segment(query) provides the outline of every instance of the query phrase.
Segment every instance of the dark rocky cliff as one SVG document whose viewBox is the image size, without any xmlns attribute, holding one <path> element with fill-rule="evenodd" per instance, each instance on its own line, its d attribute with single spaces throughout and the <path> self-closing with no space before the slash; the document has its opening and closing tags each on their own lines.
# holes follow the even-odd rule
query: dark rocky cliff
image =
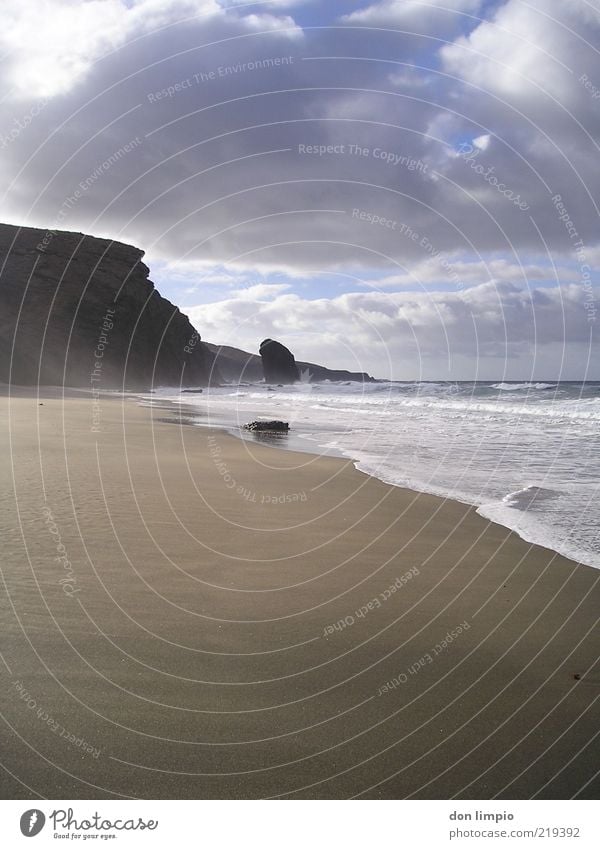
<svg viewBox="0 0 600 849">
<path fill-rule="evenodd" d="M 75 233 L 0 225 L 0 382 L 29 385 L 46 384 L 103 389 L 146 389 L 152 386 L 196 386 L 220 381 L 221 377 L 214 366 L 214 356 L 204 344 L 186 316 L 158 293 L 148 278 L 149 271 L 142 261 L 143 251 L 129 245 Z"/>
</svg>

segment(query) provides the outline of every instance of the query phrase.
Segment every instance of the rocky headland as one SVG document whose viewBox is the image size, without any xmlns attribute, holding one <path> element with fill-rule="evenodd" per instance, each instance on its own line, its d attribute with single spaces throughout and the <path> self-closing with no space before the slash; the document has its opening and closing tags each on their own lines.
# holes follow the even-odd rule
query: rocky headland
<svg viewBox="0 0 600 849">
<path fill-rule="evenodd" d="M 300 381 L 373 381 L 369 374 L 330 369 L 311 363 L 296 361 L 291 351 L 279 342 L 268 338 L 261 343 L 259 356 L 236 348 L 205 343 L 186 315 L 157 291 L 143 262 L 144 252 L 135 246 L 83 234 L 0 224 L 0 382 L 15 385 L 49 385 L 102 390 L 146 390 L 160 386 L 194 388 L 228 382 L 260 382 L 288 384 Z"/>
<path fill-rule="evenodd" d="M 149 278 L 149 269 L 142 261 L 145 252 L 133 246 L 76 233 L 4 225 L 0 226 L 0 382 L 22 385 L 52 385 L 106 389 L 147 389 L 156 385 L 199 386 L 221 381 L 212 354 L 186 316 L 174 305 L 160 295 Z"/>
</svg>

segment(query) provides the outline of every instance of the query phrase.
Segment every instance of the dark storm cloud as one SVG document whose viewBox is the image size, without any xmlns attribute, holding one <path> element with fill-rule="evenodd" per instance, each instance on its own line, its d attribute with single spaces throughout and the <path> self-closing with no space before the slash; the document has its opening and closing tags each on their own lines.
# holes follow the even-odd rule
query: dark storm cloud
<svg viewBox="0 0 600 849">
<path fill-rule="evenodd" d="M 521 4 L 516 0 L 485 6 L 485 20 L 478 20 L 483 5 L 475 0 L 445 1 L 443 11 L 415 2 L 361 3 L 331 25 L 299 27 L 293 17 L 301 9 L 317 16 L 320 5 L 284 2 L 246 8 L 224 3 L 151 0 L 46 4 L 55 13 L 41 22 L 39 3 L 6 3 L 7 26 L 0 40 L 9 57 L 2 68 L 5 95 L 0 110 L 1 171 L 6 221 L 87 231 L 139 244 L 154 258 L 199 264 L 311 274 L 342 268 L 367 276 L 378 269 L 398 276 L 427 265 L 434 257 L 453 253 L 482 266 L 481 284 L 495 276 L 485 268 L 500 257 L 510 268 L 532 267 L 532 256 L 573 263 L 573 302 L 580 305 L 567 325 L 572 341 L 589 331 L 589 311 L 583 310 L 585 270 L 598 238 L 598 122 L 600 79 L 596 78 L 598 21 L 585 2 Z M 501 302 L 511 323 L 510 344 L 526 337 L 506 291 Z M 448 315 L 459 325 L 467 294 L 459 292 Z M 544 321 L 539 330 L 555 345 L 562 344 Z M 556 296 L 549 305 L 558 321 L 564 300 Z M 516 271 L 514 282 L 527 299 L 527 282 Z M 25 45 L 24 36 L 34 25 L 41 35 Z"/>
</svg>

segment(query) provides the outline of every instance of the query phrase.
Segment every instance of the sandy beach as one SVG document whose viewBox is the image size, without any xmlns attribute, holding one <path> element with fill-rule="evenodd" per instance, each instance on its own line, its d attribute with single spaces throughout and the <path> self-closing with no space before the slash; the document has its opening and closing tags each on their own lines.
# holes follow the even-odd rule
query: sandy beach
<svg viewBox="0 0 600 849">
<path fill-rule="evenodd" d="M 140 407 L 135 399 L 68 397 L 51 390 L 0 398 L 0 425 L 3 438 L 1 634 L 3 798 L 469 798 L 596 798 L 600 790 L 597 737 L 599 572 L 527 543 L 463 504 L 386 485 L 355 470 L 350 461 L 274 449 L 263 442 L 243 441 L 220 431 L 165 422 L 166 410 Z"/>
</svg>

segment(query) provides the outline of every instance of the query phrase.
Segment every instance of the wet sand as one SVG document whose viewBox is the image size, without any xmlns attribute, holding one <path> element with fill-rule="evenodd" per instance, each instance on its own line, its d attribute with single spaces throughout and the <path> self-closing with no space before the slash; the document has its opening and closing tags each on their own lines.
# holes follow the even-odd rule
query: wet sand
<svg viewBox="0 0 600 849">
<path fill-rule="evenodd" d="M 140 408 L 133 399 L 101 398 L 96 405 L 80 393 L 65 400 L 49 390 L 39 397 L 0 398 L 0 429 L 3 436 L 1 514 L 2 545 L 1 643 L 3 798 L 532 798 L 598 797 L 598 622 L 600 572 L 531 545 L 462 504 L 389 486 L 356 471 L 348 460 L 276 450 L 263 442 L 241 441 L 222 432 L 164 422 L 165 410 Z"/>
</svg>

